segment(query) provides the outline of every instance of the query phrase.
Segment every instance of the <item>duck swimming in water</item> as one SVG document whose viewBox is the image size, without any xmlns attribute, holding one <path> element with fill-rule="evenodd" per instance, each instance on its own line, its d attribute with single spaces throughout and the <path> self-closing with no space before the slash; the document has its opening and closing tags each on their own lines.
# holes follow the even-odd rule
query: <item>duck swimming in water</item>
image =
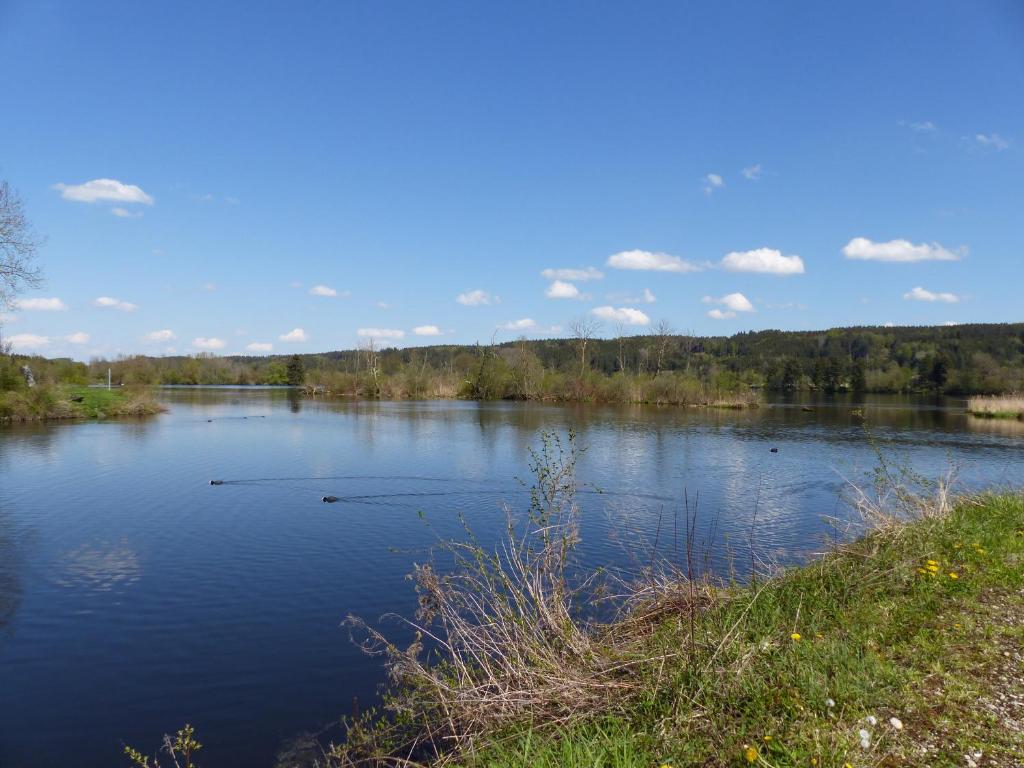
<svg viewBox="0 0 1024 768">
<path fill-rule="evenodd" d="M 324 503 L 334 503 L 340 500 L 337 496 L 329 495 L 327 496 L 323 496 L 321 500 Z"/>
</svg>

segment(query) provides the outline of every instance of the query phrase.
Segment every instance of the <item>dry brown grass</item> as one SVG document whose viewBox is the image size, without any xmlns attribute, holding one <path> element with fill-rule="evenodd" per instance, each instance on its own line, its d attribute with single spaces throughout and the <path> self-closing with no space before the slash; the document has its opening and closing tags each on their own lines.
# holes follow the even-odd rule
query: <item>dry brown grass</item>
<svg viewBox="0 0 1024 768">
<path fill-rule="evenodd" d="M 995 418 L 1013 418 L 1024 419 L 1024 395 L 1010 394 L 1011 395 L 977 396 L 969 398 L 967 408 L 968 412 L 976 416 Z"/>
</svg>

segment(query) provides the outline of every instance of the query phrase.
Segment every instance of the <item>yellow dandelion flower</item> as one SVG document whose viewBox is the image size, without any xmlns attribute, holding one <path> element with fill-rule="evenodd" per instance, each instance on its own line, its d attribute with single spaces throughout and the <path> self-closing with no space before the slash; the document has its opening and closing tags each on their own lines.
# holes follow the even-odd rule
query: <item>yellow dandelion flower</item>
<svg viewBox="0 0 1024 768">
<path fill-rule="evenodd" d="M 934 572 L 938 572 L 938 565 L 929 563 L 927 566 L 927 570 Z"/>
<path fill-rule="evenodd" d="M 765 735 L 764 737 L 763 735 L 763 739 L 766 743 L 770 743 L 773 739 L 773 736 L 769 735 Z"/>
<path fill-rule="evenodd" d="M 817 758 L 816 757 L 812 757 L 810 762 L 812 766 L 817 766 L 818 762 Z"/>
<path fill-rule="evenodd" d="M 959 623 L 954 623 L 954 625 L 953 625 L 955 629 L 961 629 L 962 627 L 963 626 Z"/>
<path fill-rule="evenodd" d="M 748 763 L 754 763 L 758 760 L 759 754 L 756 748 L 748 745 L 745 750 L 744 755 Z"/>
<path fill-rule="evenodd" d="M 795 632 L 790 635 L 792 641 L 797 642 L 799 642 L 802 638 L 800 634 Z"/>
<path fill-rule="evenodd" d="M 959 579 L 959 575 L 955 572 L 950 572 L 948 575 L 950 579 L 955 580 Z"/>
<path fill-rule="evenodd" d="M 938 562 L 934 560 L 929 559 L 928 561 L 927 559 L 927 565 L 932 566 L 937 566 Z"/>
<path fill-rule="evenodd" d="M 924 568 L 918 567 L 916 570 L 918 574 L 925 575 L 927 572 Z"/>
</svg>

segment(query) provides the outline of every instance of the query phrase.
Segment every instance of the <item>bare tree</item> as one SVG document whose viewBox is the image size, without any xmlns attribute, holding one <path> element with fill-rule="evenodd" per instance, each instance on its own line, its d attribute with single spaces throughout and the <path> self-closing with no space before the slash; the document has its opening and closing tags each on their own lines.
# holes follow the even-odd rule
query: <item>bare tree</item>
<svg viewBox="0 0 1024 768">
<path fill-rule="evenodd" d="M 575 345 L 580 355 L 580 378 L 582 379 L 586 372 L 588 360 L 587 355 L 587 347 L 589 343 L 595 336 L 601 327 L 598 321 L 588 317 L 582 317 L 573 321 L 570 325 L 570 329 L 573 335 Z"/>
<path fill-rule="evenodd" d="M 615 328 L 616 338 L 618 345 L 618 357 L 617 355 L 618 368 L 620 372 L 625 373 L 626 369 L 625 356 L 625 326 L 621 322 L 616 324 Z"/>
<path fill-rule="evenodd" d="M 10 307 L 16 295 L 28 288 L 36 287 L 41 284 L 41 272 L 34 262 L 36 254 L 41 242 L 33 230 L 24 213 L 22 200 L 9 186 L 6 181 L 0 181 L 0 307 Z"/>
<path fill-rule="evenodd" d="M 670 323 L 666 320 L 660 320 L 650 334 L 654 337 L 655 345 L 656 367 L 655 376 L 661 373 L 665 359 L 674 331 Z"/>
</svg>

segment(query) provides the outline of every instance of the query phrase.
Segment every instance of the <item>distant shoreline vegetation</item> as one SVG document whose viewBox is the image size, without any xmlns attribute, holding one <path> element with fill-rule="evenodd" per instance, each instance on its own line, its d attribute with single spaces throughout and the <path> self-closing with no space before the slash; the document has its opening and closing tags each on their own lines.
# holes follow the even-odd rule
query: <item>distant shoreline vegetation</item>
<svg viewBox="0 0 1024 768">
<path fill-rule="evenodd" d="M 116 385 L 301 385 L 311 394 L 370 399 L 454 399 L 663 404 L 744 408 L 758 405 L 763 391 L 786 392 L 920 393 L 964 395 L 1002 395 L 1024 391 L 1024 323 L 921 327 L 859 327 L 814 331 L 756 331 L 725 337 L 701 337 L 672 332 L 663 325 L 654 333 L 605 339 L 582 333 L 572 338 L 516 341 L 487 345 L 447 345 L 378 349 L 372 341 L 359 349 L 310 354 L 218 357 L 207 353 L 165 357 L 134 356 L 80 363 L 70 360 L 8 355 L 0 376 L 0 393 L 17 385 L 19 366 L 28 364 L 41 382 L 52 384 L 83 384 L 106 379 L 108 367 Z"/>
<path fill-rule="evenodd" d="M 995 418 L 1024 420 L 1024 395 L 1007 395 L 1003 396 L 983 396 L 971 397 L 968 402 L 967 411 L 974 416 L 984 418 Z"/>
</svg>

